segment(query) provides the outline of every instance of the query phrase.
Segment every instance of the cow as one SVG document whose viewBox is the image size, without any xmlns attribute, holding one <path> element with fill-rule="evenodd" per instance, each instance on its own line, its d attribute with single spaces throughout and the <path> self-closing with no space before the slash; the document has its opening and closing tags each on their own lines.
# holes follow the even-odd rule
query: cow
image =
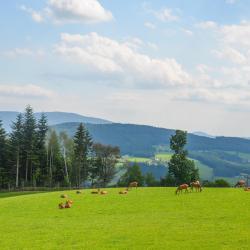
<svg viewBox="0 0 250 250">
<path fill-rule="evenodd" d="M 245 180 L 239 180 L 235 185 L 234 187 L 244 187 L 246 184 Z"/>
<path fill-rule="evenodd" d="M 182 194 L 182 190 L 185 190 L 185 194 L 186 192 L 187 194 L 189 185 L 187 184 L 183 184 L 179 186 L 178 186 L 175 193 L 178 194 L 181 192 Z"/>
<path fill-rule="evenodd" d="M 137 188 L 138 186 L 138 182 L 136 181 L 132 182 L 130 182 L 128 188 L 133 188 L 133 187 Z"/>
</svg>

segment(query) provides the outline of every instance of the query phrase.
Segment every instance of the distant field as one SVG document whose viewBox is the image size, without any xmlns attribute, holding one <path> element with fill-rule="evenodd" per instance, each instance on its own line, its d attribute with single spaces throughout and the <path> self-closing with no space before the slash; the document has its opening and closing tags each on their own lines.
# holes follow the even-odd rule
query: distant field
<svg viewBox="0 0 250 250">
<path fill-rule="evenodd" d="M 249 232 L 250 224 L 250 192 L 245 192 L 241 189 L 218 189 L 208 188 L 199 193 L 192 193 L 175 196 L 173 188 L 141 188 L 133 190 L 127 195 L 117 195 L 118 189 L 108 189 L 108 196 L 91 195 L 89 190 L 85 190 L 84 194 L 76 195 L 74 191 L 65 191 L 74 202 L 72 209 L 58 210 L 57 205 L 61 201 L 59 197 L 62 192 L 54 192 L 14 196 L 5 194 L 0 199 L 0 218 L 1 224 L 0 233 L 1 237 L 0 250 L 11 249 L 133 249 L 244 249 L 249 249 L 250 243 L 250 236 Z"/>
<path fill-rule="evenodd" d="M 197 167 L 199 168 L 200 174 L 201 179 L 206 180 L 212 180 L 214 176 L 213 171 L 213 169 L 197 160 L 194 160 Z M 155 160 L 166 162 L 170 161 L 172 154 L 170 153 L 159 153 L 155 155 Z M 150 163 L 152 160 L 150 158 L 132 157 L 127 157 L 123 159 L 125 159 L 131 162 L 146 163 Z"/>
<path fill-rule="evenodd" d="M 140 163 L 141 162 L 142 163 L 151 162 L 151 159 L 150 158 L 140 157 L 124 157 L 124 160 L 126 160 L 130 162 L 135 162 Z"/>
</svg>

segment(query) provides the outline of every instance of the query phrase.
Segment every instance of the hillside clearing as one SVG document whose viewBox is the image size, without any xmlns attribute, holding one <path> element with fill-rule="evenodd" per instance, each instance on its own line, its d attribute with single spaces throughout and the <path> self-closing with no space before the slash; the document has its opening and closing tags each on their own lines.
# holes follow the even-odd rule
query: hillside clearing
<svg viewBox="0 0 250 250">
<path fill-rule="evenodd" d="M 108 189 L 109 194 L 105 196 L 90 194 L 90 190 L 85 190 L 83 194 L 78 195 L 73 191 L 65 191 L 74 202 L 73 207 L 69 209 L 60 210 L 56 207 L 62 199 L 58 198 L 62 192 L 53 192 L 10 197 L 0 198 L 0 209 L 1 233 L 0 249 L 249 249 L 250 243 L 249 229 L 250 225 L 250 193 L 245 192 L 241 189 L 219 189 L 207 188 L 201 193 L 193 193 L 176 196 L 173 188 L 140 188 L 131 192 L 127 195 L 118 195 L 119 189 Z"/>
</svg>

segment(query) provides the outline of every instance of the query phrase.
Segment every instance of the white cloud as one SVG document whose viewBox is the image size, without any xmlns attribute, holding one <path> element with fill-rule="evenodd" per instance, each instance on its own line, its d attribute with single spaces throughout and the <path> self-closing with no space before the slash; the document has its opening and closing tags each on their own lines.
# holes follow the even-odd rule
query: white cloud
<svg viewBox="0 0 250 250">
<path fill-rule="evenodd" d="M 154 50 L 158 50 L 158 46 L 156 44 L 149 42 L 147 44 L 150 48 Z"/>
<path fill-rule="evenodd" d="M 164 9 L 157 11 L 153 11 L 153 13 L 155 16 L 155 17 L 164 22 L 168 22 L 177 21 L 179 20 L 179 16 L 178 16 L 174 14 L 173 15 L 173 10 L 169 8 L 164 8 Z"/>
<path fill-rule="evenodd" d="M 205 29 L 214 29 L 218 27 L 218 24 L 216 22 L 212 21 L 203 21 L 205 22 L 201 22 L 196 25 L 198 28 Z"/>
<path fill-rule="evenodd" d="M 34 21 L 39 23 L 44 21 L 44 18 L 42 13 L 40 12 L 38 12 L 34 10 L 31 8 L 26 7 L 26 6 L 23 5 L 19 8 L 22 8 L 20 9 L 28 13 L 29 13 Z"/>
<path fill-rule="evenodd" d="M 247 62 L 247 58 L 241 53 L 237 50 L 233 48 L 229 47 L 226 47 L 221 50 L 222 51 L 214 50 L 212 51 L 218 58 L 223 59 L 229 60 L 231 62 L 237 64 L 245 64 Z"/>
<path fill-rule="evenodd" d="M 103 7 L 98 0 L 49 0 L 45 8 L 39 11 L 34 10 L 25 6 L 21 6 L 21 9 L 29 13 L 32 17 L 34 21 L 41 22 L 48 19 L 52 19 L 56 23 L 87 23 L 106 22 L 112 20 L 113 16 L 111 12 L 103 8 Z"/>
<path fill-rule="evenodd" d="M 7 97 L 5 96 L 14 97 L 23 97 L 45 98 L 50 98 L 54 96 L 54 94 L 52 91 L 48 90 L 36 85 L 31 84 L 25 85 L 18 85 L 4 84 L 0 84 L 0 96 L 2 96 Z"/>
<path fill-rule="evenodd" d="M 153 23 L 149 22 L 145 22 L 144 25 L 145 27 L 153 30 L 157 28 L 156 27 Z"/>
<path fill-rule="evenodd" d="M 8 57 L 13 58 L 15 58 L 19 56 L 28 56 L 43 57 L 45 54 L 44 50 L 42 49 L 33 50 L 28 48 L 16 48 L 6 51 L 2 52 L 1 54 Z"/>
<path fill-rule="evenodd" d="M 147 88 L 163 88 L 168 86 L 185 85 L 192 84 L 192 80 L 189 75 L 175 59 L 171 58 L 157 59 L 141 53 L 127 44 L 116 41 L 106 37 L 101 36 L 96 33 L 92 33 L 85 35 L 73 35 L 65 33 L 61 35 L 61 42 L 55 46 L 55 51 L 60 55 L 74 63 L 79 63 L 85 65 L 90 70 L 100 72 L 106 74 L 115 74 L 120 76 L 120 81 L 129 86 Z"/>
</svg>

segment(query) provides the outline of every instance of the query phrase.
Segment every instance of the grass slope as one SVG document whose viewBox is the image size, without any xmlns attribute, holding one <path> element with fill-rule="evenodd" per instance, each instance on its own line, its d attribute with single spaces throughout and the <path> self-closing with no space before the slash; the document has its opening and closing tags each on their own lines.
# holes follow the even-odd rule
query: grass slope
<svg viewBox="0 0 250 250">
<path fill-rule="evenodd" d="M 58 210 L 57 205 L 61 200 L 58 196 L 63 192 L 55 192 L 21 196 L 0 198 L 0 219 L 1 223 L 0 232 L 1 237 L 0 250 L 11 249 L 132 249 L 236 249 L 249 249 L 250 243 L 249 229 L 250 225 L 250 192 L 245 192 L 241 189 L 206 189 L 201 193 L 193 193 L 176 196 L 172 188 L 142 188 L 131 191 L 127 196 L 117 195 L 118 189 L 109 189 L 108 196 L 91 195 L 89 189 L 80 195 L 76 195 L 74 191 L 67 192 L 74 201 L 72 209 Z"/>
</svg>

